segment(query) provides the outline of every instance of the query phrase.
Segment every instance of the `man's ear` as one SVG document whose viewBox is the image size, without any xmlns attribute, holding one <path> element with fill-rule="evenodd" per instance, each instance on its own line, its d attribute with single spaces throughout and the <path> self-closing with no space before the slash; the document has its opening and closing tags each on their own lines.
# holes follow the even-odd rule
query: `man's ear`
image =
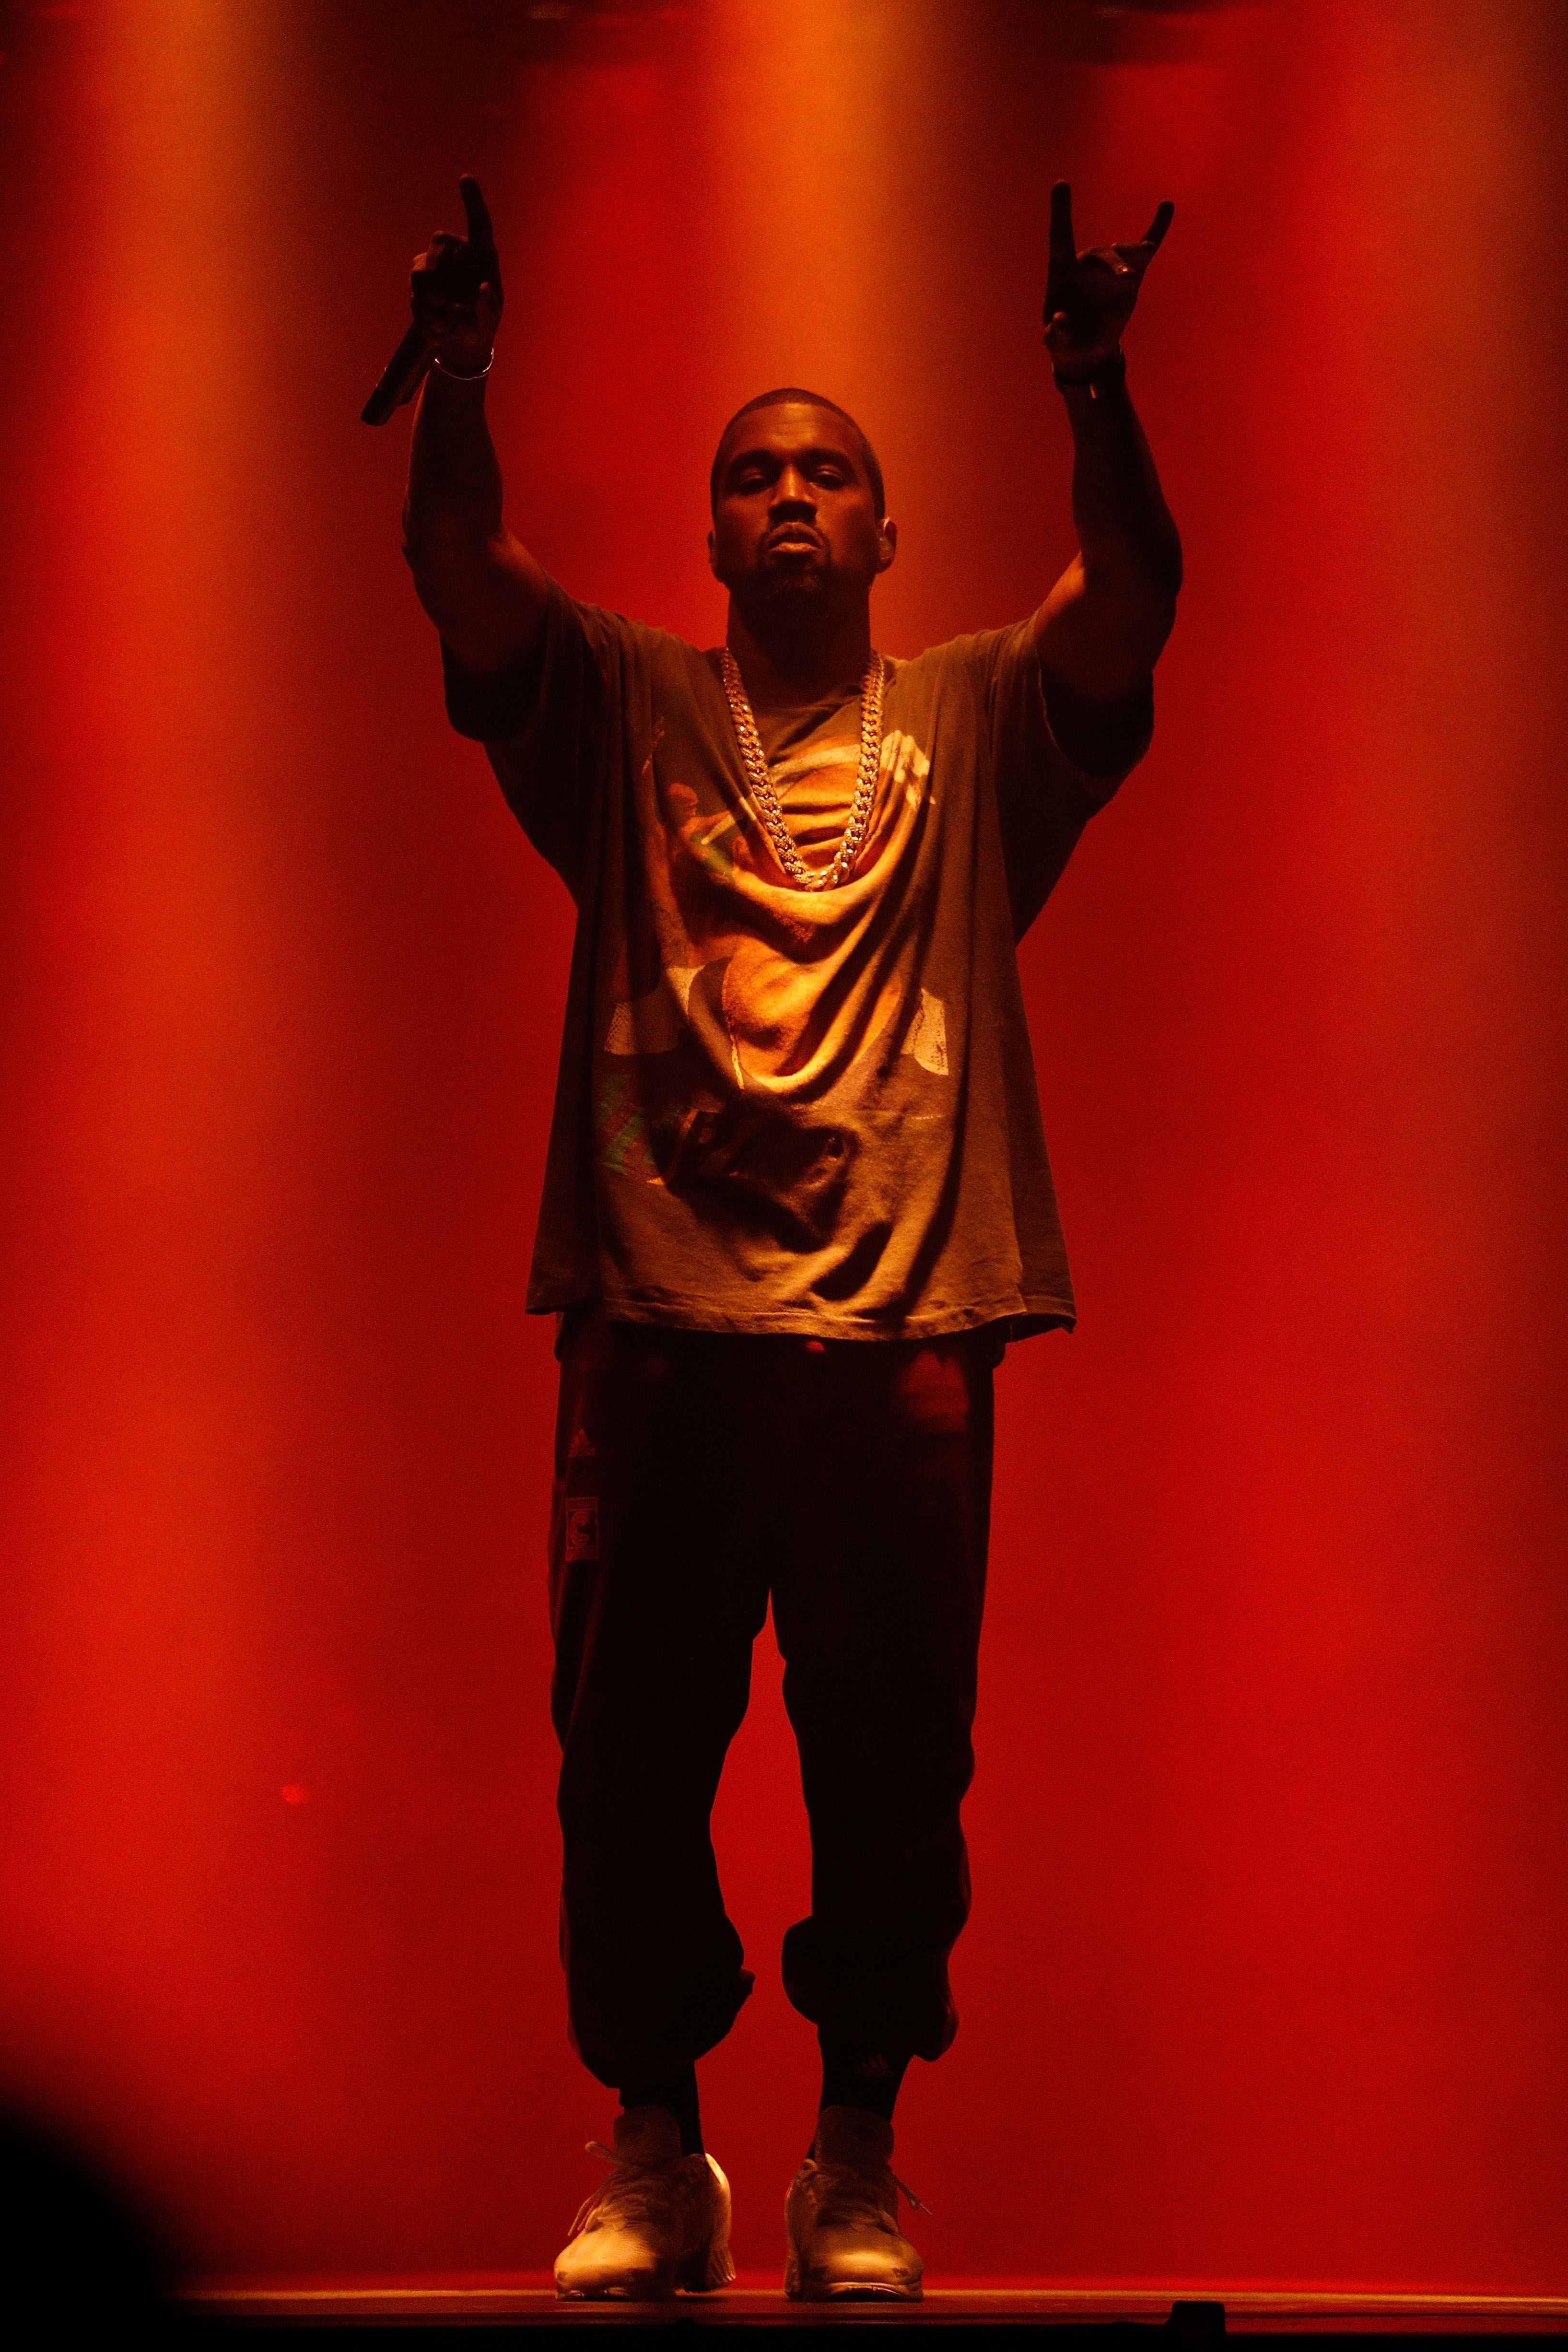
<svg viewBox="0 0 1568 2352">
<path fill-rule="evenodd" d="M 898 540 L 898 525 L 890 519 L 883 518 L 879 524 L 878 530 L 879 558 L 878 570 L 879 573 L 889 568 L 896 554 Z"/>
</svg>

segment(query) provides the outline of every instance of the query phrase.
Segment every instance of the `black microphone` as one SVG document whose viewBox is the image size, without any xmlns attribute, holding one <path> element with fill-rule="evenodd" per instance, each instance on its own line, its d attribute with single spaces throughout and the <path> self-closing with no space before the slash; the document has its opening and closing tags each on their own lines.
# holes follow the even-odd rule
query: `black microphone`
<svg viewBox="0 0 1568 2352">
<path fill-rule="evenodd" d="M 394 353 L 361 414 L 363 423 L 379 426 L 412 397 L 430 366 L 435 346 L 417 322 L 410 327 Z"/>
</svg>

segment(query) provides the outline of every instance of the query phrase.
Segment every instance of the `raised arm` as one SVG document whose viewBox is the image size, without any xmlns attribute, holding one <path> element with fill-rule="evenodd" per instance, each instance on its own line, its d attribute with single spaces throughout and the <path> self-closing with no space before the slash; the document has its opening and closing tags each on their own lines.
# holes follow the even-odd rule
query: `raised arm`
<svg viewBox="0 0 1568 2352">
<path fill-rule="evenodd" d="M 1182 574 L 1181 542 L 1161 489 L 1152 457 L 1127 392 L 1121 341 L 1145 272 L 1169 226 L 1174 206 L 1162 203 L 1143 240 L 1078 253 L 1073 234 L 1070 188 L 1063 182 L 1052 193 L 1045 338 L 1074 433 L 1072 505 L 1080 549 L 1037 614 L 1037 635 L 1052 725 L 1065 749 L 1091 767 L 1113 764 L 1118 748 L 1105 706 L 1132 702 L 1146 694 L 1153 665 L 1172 628 Z"/>
<path fill-rule="evenodd" d="M 504 299 L 490 221 L 478 182 L 467 175 L 459 183 L 468 225 L 465 238 L 439 231 L 412 269 L 412 312 L 435 346 L 434 362 L 421 389 L 415 418 L 404 520 L 404 549 L 421 603 L 463 667 L 479 676 L 502 671 L 529 650 L 542 628 L 548 583 L 542 569 L 504 526 L 500 471 L 485 416 L 485 389 Z"/>
</svg>

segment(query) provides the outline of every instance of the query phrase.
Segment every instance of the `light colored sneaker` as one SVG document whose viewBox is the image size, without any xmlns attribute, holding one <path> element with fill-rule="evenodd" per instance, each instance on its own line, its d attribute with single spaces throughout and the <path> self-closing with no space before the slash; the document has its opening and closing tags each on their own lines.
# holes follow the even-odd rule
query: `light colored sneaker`
<svg viewBox="0 0 1568 2352">
<path fill-rule="evenodd" d="M 821 2111 L 811 2154 L 797 2171 L 786 2199 L 785 2215 L 788 2252 L 784 2281 L 785 2295 L 801 2300 L 914 2300 L 921 2298 L 921 2258 L 898 2229 L 897 2198 L 900 2189 L 911 2206 L 925 2210 L 918 2198 L 891 2172 L 892 2126 L 869 2111 L 840 2105 Z"/>
<path fill-rule="evenodd" d="M 634 2107 L 616 2119 L 613 2149 L 590 2141 L 588 2150 L 610 2160 L 613 2168 L 576 2214 L 571 2239 L 555 2263 L 555 2284 L 560 2296 L 650 2300 L 668 2298 L 679 2288 L 703 2292 L 725 2285 L 735 2274 L 730 2253 L 731 2199 L 727 2178 L 710 2155 L 682 2156 L 677 2122 L 662 2106 Z"/>
</svg>

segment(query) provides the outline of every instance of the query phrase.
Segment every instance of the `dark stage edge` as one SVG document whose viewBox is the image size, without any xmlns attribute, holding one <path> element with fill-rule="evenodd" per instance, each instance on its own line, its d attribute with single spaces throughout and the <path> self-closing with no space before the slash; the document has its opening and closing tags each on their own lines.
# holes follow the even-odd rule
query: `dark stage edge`
<svg viewBox="0 0 1568 2352">
<path fill-rule="evenodd" d="M 1118 2336 L 1156 2328 L 1193 2347 L 1223 2333 L 1331 2339 L 1341 2352 L 1355 2338 L 1475 2339 L 1527 2336 L 1568 2344 L 1568 2298 L 1273 2290 L 1213 2285 L 1125 2289 L 1075 2289 L 1028 2285 L 930 2287 L 921 2303 L 807 2305 L 788 2302 L 778 2288 L 742 2284 L 709 2296 L 682 2294 L 665 2303 L 561 2302 L 548 2285 L 489 2280 L 383 2278 L 337 2282 L 195 2284 L 179 2299 L 202 2333 L 472 2326 L 574 2331 L 584 2328 L 679 2329 L 871 2326 L 1050 2328 L 1066 2352 L 1068 2337 Z"/>
</svg>

